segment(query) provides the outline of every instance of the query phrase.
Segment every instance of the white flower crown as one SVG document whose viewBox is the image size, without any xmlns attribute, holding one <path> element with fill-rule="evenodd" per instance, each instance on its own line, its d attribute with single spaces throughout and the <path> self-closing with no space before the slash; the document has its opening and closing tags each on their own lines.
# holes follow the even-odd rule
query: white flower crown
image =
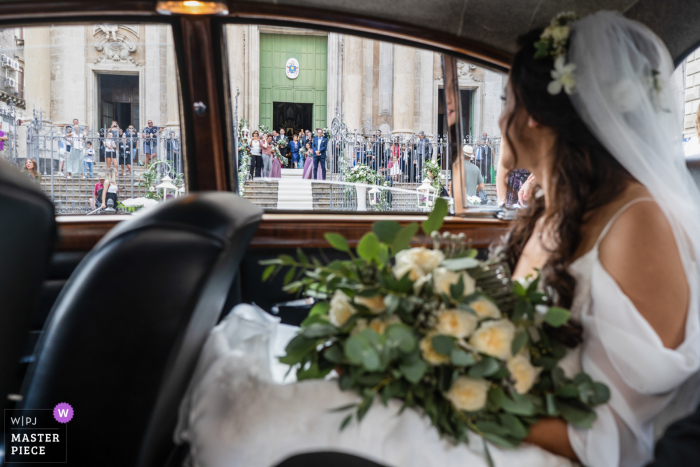
<svg viewBox="0 0 700 467">
<path fill-rule="evenodd" d="M 554 70 L 551 71 L 552 80 L 547 87 L 547 91 L 552 95 L 556 95 L 560 93 L 562 89 L 569 95 L 575 91 L 575 77 L 574 72 L 576 68 L 575 64 L 566 64 L 566 57 L 568 42 L 571 30 L 570 24 L 578 20 L 577 14 L 571 12 L 562 12 L 555 16 L 550 23 L 544 30 L 540 36 L 540 40 L 534 44 L 536 51 L 534 58 L 538 59 L 552 56 L 554 59 Z"/>
</svg>

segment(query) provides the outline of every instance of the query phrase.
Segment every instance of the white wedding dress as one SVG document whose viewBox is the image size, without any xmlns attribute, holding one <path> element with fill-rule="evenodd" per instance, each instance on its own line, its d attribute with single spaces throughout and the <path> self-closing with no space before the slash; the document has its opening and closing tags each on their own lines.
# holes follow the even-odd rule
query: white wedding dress
<svg viewBox="0 0 700 467">
<path fill-rule="evenodd" d="M 242 304 L 213 330 L 200 360 L 189 394 L 183 402 L 176 440 L 189 443 L 192 463 L 196 467 L 271 467 L 292 455 L 304 452 L 330 450 L 354 453 L 388 466 L 411 467 L 487 466 L 482 439 L 472 435 L 469 445 L 454 445 L 439 436 L 428 420 L 415 410 L 407 410 L 397 416 L 400 404 L 393 400 L 386 408 L 377 401 L 361 423 L 354 421 L 342 432 L 338 429 L 347 412 L 330 411 L 359 399 L 353 391 L 341 392 L 335 380 L 292 382 L 284 383 L 286 367 L 276 361 L 297 328 L 280 324 L 261 310 Z M 572 264 L 570 270 L 578 281 L 572 313 L 584 326 L 584 344 L 568 354 L 561 364 L 570 377 L 583 370 L 596 380 L 606 383 L 612 392 L 610 402 L 596 410 L 598 416 L 590 431 L 569 427 L 571 445 L 585 466 L 641 466 L 651 459 L 654 440 L 654 420 L 669 404 L 676 394 L 676 389 L 700 368 L 700 325 L 697 313 L 689 313 L 684 343 L 674 350 L 665 348 L 657 335 L 597 259 L 600 239 L 594 248 Z M 564 467 L 574 464 L 533 445 L 525 444 L 513 451 L 490 446 L 489 450 L 496 466 Z M 698 310 L 698 279 L 691 276 L 691 310 Z M 690 402 L 684 402 L 669 418 L 679 417 L 691 410 Z M 601 239 L 616 219 L 617 214 L 604 230 Z"/>
</svg>

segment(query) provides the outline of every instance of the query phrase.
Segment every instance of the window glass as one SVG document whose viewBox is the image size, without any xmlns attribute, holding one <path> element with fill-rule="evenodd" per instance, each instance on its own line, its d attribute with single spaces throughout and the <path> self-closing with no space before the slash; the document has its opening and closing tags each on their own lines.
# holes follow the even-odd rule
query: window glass
<svg viewBox="0 0 700 467">
<path fill-rule="evenodd" d="M 184 185 L 175 61 L 171 26 L 160 24 L 80 24 L 0 29 L 0 120 L 2 124 L 0 139 L 0 157 L 7 159 L 38 184 L 55 205 L 57 214 L 129 213 L 165 197 L 177 196 Z M 96 200 L 101 178 L 109 180 L 110 172 L 115 177 L 106 190 L 106 210 L 100 210 L 102 199 Z"/>
<path fill-rule="evenodd" d="M 423 195 L 426 185 L 438 195 L 449 197 L 451 172 L 447 166 L 445 132 L 446 107 L 443 86 L 442 57 L 439 53 L 350 35 L 303 29 L 250 25 L 226 25 L 225 29 L 234 120 L 239 142 L 238 172 L 240 194 L 266 209 L 353 211 L 393 211 L 412 212 L 429 209 L 430 193 Z M 505 76 L 460 61 L 459 70 L 461 113 L 465 128 L 463 144 L 479 144 L 484 133 L 497 153 L 499 135 L 498 122 Z M 496 158 L 492 157 L 480 168 L 489 178 L 487 193 L 495 200 L 492 174 Z M 261 139 L 262 134 L 269 137 L 271 144 Z"/>
<path fill-rule="evenodd" d="M 676 89 L 678 89 L 678 96 L 680 107 L 683 111 L 683 123 L 684 153 L 686 157 L 696 159 L 700 158 L 700 145 L 698 142 L 698 132 L 700 128 L 700 118 L 698 115 L 700 100 L 700 48 L 687 55 L 689 56 L 679 65 L 672 78 Z"/>
</svg>

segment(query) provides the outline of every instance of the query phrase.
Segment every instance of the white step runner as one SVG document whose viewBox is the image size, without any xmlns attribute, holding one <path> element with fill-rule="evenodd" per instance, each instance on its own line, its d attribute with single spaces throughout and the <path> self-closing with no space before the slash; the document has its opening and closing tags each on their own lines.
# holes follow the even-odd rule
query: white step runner
<svg viewBox="0 0 700 467">
<path fill-rule="evenodd" d="M 282 178 L 278 179 L 278 196 L 277 209 L 286 210 L 313 210 L 313 202 L 311 180 L 304 179 L 294 176 L 285 176 L 283 168 Z"/>
</svg>

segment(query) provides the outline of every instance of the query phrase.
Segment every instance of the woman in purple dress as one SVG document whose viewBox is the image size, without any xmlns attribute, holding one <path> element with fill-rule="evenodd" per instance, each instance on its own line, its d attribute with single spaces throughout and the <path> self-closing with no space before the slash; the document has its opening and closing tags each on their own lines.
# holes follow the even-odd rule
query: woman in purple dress
<svg viewBox="0 0 700 467">
<path fill-rule="evenodd" d="M 304 147 L 304 156 L 305 158 L 303 170 L 303 179 L 313 179 L 313 153 L 310 142 L 307 142 Z"/>
<path fill-rule="evenodd" d="M 281 178 L 281 168 L 282 168 L 280 156 L 273 149 L 271 167 L 269 178 Z"/>
</svg>

